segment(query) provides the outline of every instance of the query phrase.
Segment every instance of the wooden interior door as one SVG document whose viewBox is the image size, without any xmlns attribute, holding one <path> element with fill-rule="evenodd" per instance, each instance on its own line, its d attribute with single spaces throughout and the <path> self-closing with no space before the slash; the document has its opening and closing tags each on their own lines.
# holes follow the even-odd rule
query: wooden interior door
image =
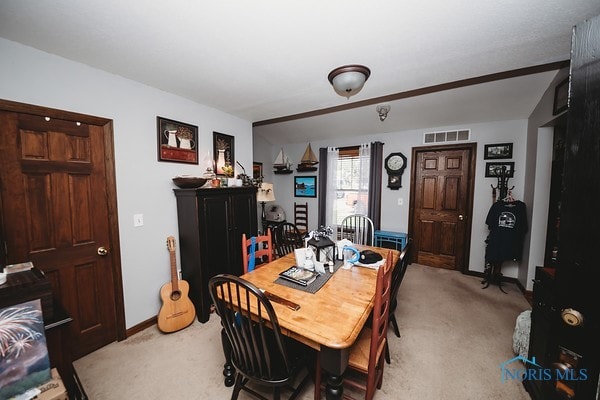
<svg viewBox="0 0 600 400">
<path fill-rule="evenodd" d="M 425 265 L 463 271 L 467 269 L 470 238 L 470 228 L 473 188 L 475 144 L 467 144 L 420 148 L 413 149 L 413 157 L 411 190 L 410 229 L 412 233 L 414 250 L 413 262 Z"/>
<path fill-rule="evenodd" d="M 105 127 L 67 119 L 15 112 L 0 112 L 0 172 L 2 215 L 6 246 L 6 262 L 11 263 L 30 261 L 45 273 L 52 285 L 54 294 L 73 318 L 71 325 L 73 356 L 77 358 L 116 340 L 124 335 L 120 270 L 118 266 L 118 237 L 111 233 L 111 221 L 115 221 L 115 215 L 111 215 L 105 159 L 112 159 L 112 147 L 107 158 L 104 134 Z"/>
</svg>

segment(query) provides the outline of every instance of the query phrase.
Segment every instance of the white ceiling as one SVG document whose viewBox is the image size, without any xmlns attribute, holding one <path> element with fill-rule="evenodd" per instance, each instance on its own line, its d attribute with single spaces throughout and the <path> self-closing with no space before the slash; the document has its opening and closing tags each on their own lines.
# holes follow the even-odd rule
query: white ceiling
<svg viewBox="0 0 600 400">
<path fill-rule="evenodd" d="M 30 46 L 171 92 L 253 122 L 316 110 L 458 80 L 569 59 L 571 26 L 600 13 L 600 0 L 379 0 L 375 2 L 352 0 L 305 0 L 301 1 L 257 0 L 202 1 L 198 0 L 0 0 L 0 37 Z M 389 118 L 383 124 L 378 120 L 374 105 L 324 116 L 256 128 L 269 142 L 314 140 L 334 133 L 359 134 L 490 120 L 527 118 L 554 75 L 549 72 L 392 102 Z M 364 64 L 373 71 L 363 90 L 349 100 L 334 94 L 326 75 L 335 67 L 352 63 Z"/>
</svg>

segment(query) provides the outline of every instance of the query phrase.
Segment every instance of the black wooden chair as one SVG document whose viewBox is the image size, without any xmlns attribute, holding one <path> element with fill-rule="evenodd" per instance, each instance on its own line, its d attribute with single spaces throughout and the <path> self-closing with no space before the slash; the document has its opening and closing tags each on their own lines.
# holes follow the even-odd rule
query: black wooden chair
<svg viewBox="0 0 600 400">
<path fill-rule="evenodd" d="M 392 279 L 392 294 L 391 292 L 392 299 L 389 317 L 395 333 L 397 337 L 401 337 L 397 321 L 395 317 L 394 312 L 397 307 L 397 295 L 402 281 L 406 272 L 406 270 L 410 261 L 412 244 L 412 239 L 409 238 L 406 245 L 399 256 L 398 265 L 399 268 L 395 269 Z"/>
<path fill-rule="evenodd" d="M 408 238 L 407 243 L 400 255 L 396 266 L 394 269 L 392 276 L 392 284 L 391 299 L 389 317 L 389 322 L 392 326 L 397 337 L 401 337 L 398 324 L 394 312 L 397 307 L 397 295 L 402 281 L 406 272 L 406 270 L 410 262 L 412 243 L 412 239 Z M 389 351 L 389 345 L 386 349 L 386 360 L 388 364 L 391 362 Z"/>
<path fill-rule="evenodd" d="M 274 245 L 277 256 L 282 257 L 292 252 L 296 249 L 304 247 L 302 236 L 296 226 L 291 223 L 287 222 L 278 225 L 275 229 L 274 234 Z"/>
<path fill-rule="evenodd" d="M 237 399 L 241 389 L 262 400 L 268 400 L 248 384 L 253 383 L 258 386 L 265 386 L 273 388 L 273 399 L 279 400 L 281 388 L 292 390 L 291 400 L 296 398 L 310 378 L 308 371 L 309 353 L 307 347 L 282 335 L 277 316 L 270 301 L 254 284 L 233 275 L 221 274 L 209 279 L 209 289 L 217 313 L 221 318 L 221 324 L 231 347 L 231 362 L 236 372 L 235 383 L 231 399 Z M 306 375 L 295 388 L 291 386 L 303 368 L 307 370 Z"/>
</svg>

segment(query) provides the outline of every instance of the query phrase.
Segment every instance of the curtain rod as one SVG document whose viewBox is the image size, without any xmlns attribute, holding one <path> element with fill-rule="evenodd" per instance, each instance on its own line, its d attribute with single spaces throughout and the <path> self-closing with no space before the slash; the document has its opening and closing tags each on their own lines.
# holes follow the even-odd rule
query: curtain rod
<svg viewBox="0 0 600 400">
<path fill-rule="evenodd" d="M 354 146 L 350 146 L 338 147 L 338 150 L 352 150 L 357 149 L 361 146 L 359 145 L 352 145 Z M 369 143 L 380 143 L 384 146 L 384 142 L 376 141 L 372 142 Z M 327 149 L 328 147 L 322 147 L 319 149 Z M 330 147 L 332 146 L 328 146 Z"/>
</svg>

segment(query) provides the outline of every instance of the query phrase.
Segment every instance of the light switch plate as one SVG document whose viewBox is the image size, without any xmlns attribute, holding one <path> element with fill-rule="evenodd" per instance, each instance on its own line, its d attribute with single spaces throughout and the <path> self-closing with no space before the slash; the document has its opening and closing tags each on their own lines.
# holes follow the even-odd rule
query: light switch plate
<svg viewBox="0 0 600 400">
<path fill-rule="evenodd" d="M 133 218 L 134 220 L 134 227 L 140 227 L 144 225 L 143 214 L 134 214 Z"/>
</svg>

